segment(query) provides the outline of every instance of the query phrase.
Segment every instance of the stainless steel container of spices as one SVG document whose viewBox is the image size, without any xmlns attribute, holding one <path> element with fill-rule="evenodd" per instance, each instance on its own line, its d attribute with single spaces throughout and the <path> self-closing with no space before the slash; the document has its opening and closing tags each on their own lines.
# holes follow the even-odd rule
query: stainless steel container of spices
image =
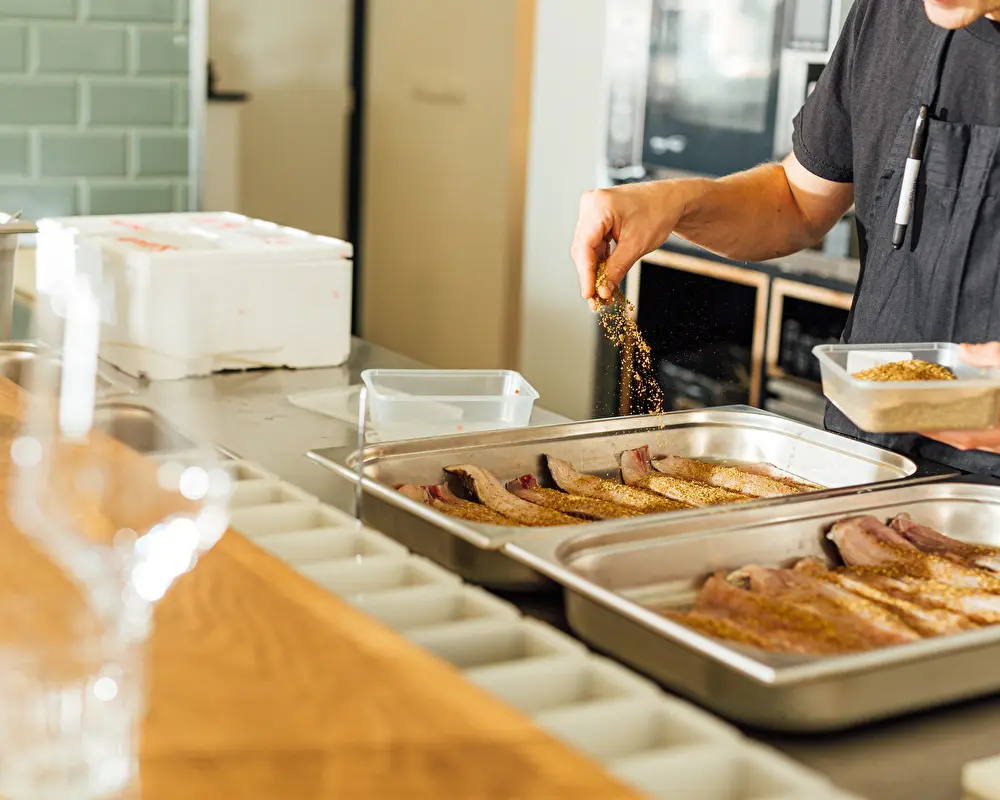
<svg viewBox="0 0 1000 800">
<path fill-rule="evenodd" d="M 876 488 L 868 492 L 814 499 L 765 509 L 746 506 L 721 516 L 654 521 L 610 534 L 565 533 L 557 536 L 511 543 L 504 548 L 514 559 L 551 577 L 566 589 L 566 610 L 570 626 L 584 641 L 658 680 L 662 684 L 741 724 L 783 732 L 816 732 L 842 730 L 873 721 L 995 693 L 1000 689 L 1000 624 L 862 652 L 823 656 L 778 654 L 710 638 L 664 616 L 662 612 L 687 610 L 707 576 L 753 564 L 782 567 L 807 556 L 833 565 L 839 560 L 824 536 L 832 524 L 843 517 L 870 514 L 884 520 L 903 513 L 954 538 L 976 544 L 1000 546 L 1000 481 L 990 478 L 962 477 Z"/>
<path fill-rule="evenodd" d="M 830 494 L 853 494 L 863 486 L 919 479 L 929 473 L 902 456 L 749 407 L 738 406 L 649 416 L 624 417 L 370 445 L 363 452 L 364 521 L 418 553 L 439 562 L 471 582 L 509 590 L 537 590 L 550 582 L 533 570 L 506 557 L 501 551 L 508 542 L 541 538 L 565 532 L 563 528 L 509 528 L 462 521 L 406 497 L 393 488 L 401 484 L 439 484 L 449 479 L 442 468 L 452 464 L 473 464 L 489 470 L 505 481 L 533 472 L 541 483 L 551 485 L 543 455 L 549 454 L 568 460 L 579 470 L 608 477 L 618 476 L 621 452 L 648 444 L 654 452 L 735 463 L 766 462 L 815 484 L 828 487 L 827 491 L 744 504 L 753 507 L 783 505 Z M 731 512 L 733 506 L 714 506 L 622 520 L 593 522 L 573 527 L 575 532 L 609 533 L 681 518 L 704 517 L 716 520 Z M 352 483 L 358 482 L 357 448 L 345 447 L 310 452 L 310 458 Z"/>
</svg>

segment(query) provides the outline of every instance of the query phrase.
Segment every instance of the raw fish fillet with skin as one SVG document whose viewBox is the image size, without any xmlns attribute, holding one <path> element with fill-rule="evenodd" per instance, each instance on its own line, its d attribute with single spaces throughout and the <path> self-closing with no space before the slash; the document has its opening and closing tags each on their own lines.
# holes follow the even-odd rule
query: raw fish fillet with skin
<svg viewBox="0 0 1000 800">
<path fill-rule="evenodd" d="M 764 462 L 739 465 L 740 470 L 752 474 L 767 477 L 803 491 L 814 491 L 822 489 L 822 486 L 802 480 L 796 476 L 785 472 L 771 464 Z"/>
<path fill-rule="evenodd" d="M 727 583 L 724 575 L 720 573 L 710 577 L 700 591 L 693 610 L 697 612 L 722 614 L 755 630 L 768 637 L 781 633 L 794 635 L 801 643 L 798 652 L 825 653 L 839 653 L 863 651 L 875 648 L 879 644 L 858 626 L 840 616 L 824 614 L 796 603 L 737 588 Z"/>
<path fill-rule="evenodd" d="M 530 474 L 506 483 L 506 489 L 516 496 L 531 503 L 563 513 L 589 520 L 603 520 L 634 517 L 640 515 L 638 511 L 616 504 L 592 498 L 569 494 L 559 491 L 540 487 L 535 476 Z"/>
<path fill-rule="evenodd" d="M 647 445 L 637 449 L 624 452 L 621 457 L 621 469 L 624 482 L 628 485 L 649 490 L 674 500 L 701 507 L 748 501 L 754 498 L 742 494 L 703 484 L 671 477 L 658 473 L 653 469 Z"/>
<path fill-rule="evenodd" d="M 498 479 L 486 470 L 470 465 L 445 466 L 445 471 L 461 478 L 467 488 L 485 506 L 522 525 L 536 527 L 558 526 L 583 523 L 580 519 L 532 504 L 515 496 L 505 489 Z"/>
<path fill-rule="evenodd" d="M 482 505 L 464 500 L 454 495 L 445 483 L 437 486 L 426 486 L 404 485 L 396 489 L 406 496 L 430 506 L 441 513 L 470 522 L 503 526 L 519 526 L 516 522 Z"/>
<path fill-rule="evenodd" d="M 430 504 L 431 498 L 430 494 L 426 487 L 409 484 L 405 484 L 396 487 L 397 491 L 410 499 L 426 504 Z"/>
<path fill-rule="evenodd" d="M 988 591 L 1000 591 L 1000 578 L 984 570 L 966 566 L 949 559 L 920 551 L 899 533 L 870 516 L 845 519 L 835 523 L 827 537 L 836 544 L 845 563 L 854 566 L 880 567 L 894 576 L 904 575 L 938 581 L 958 587 L 976 588 Z"/>
<path fill-rule="evenodd" d="M 861 580 L 849 571 L 844 572 L 829 570 L 818 561 L 810 557 L 798 562 L 794 567 L 795 571 L 804 573 L 838 586 L 860 597 L 874 602 L 891 610 L 911 628 L 923 636 L 933 636 L 958 632 L 975 628 L 976 624 L 966 616 L 944 608 L 928 608 L 887 592 Z"/>
<path fill-rule="evenodd" d="M 669 500 L 661 496 L 643 489 L 620 484 L 609 480 L 575 470 L 570 463 L 550 455 L 546 455 L 547 464 L 554 481 L 558 487 L 567 493 L 600 500 L 633 509 L 641 513 L 658 513 L 692 508 L 687 504 Z"/>
<path fill-rule="evenodd" d="M 939 581 L 909 579 L 890 576 L 883 573 L 862 569 L 850 571 L 855 578 L 880 590 L 927 608 L 945 609 L 965 617 L 981 625 L 990 625 L 1000 623 L 1000 594 L 946 584 Z"/>
<path fill-rule="evenodd" d="M 804 572 L 781 569 L 769 569 L 756 565 L 749 565 L 736 574 L 746 577 L 751 592 L 755 592 L 810 608 L 849 629 L 856 630 L 857 634 L 881 645 L 899 644 L 920 639 L 921 635 L 886 608 L 854 594 L 836 585 L 822 581 Z"/>
<path fill-rule="evenodd" d="M 679 624 L 710 637 L 773 652 L 807 654 L 814 652 L 809 638 L 790 632 L 780 631 L 764 634 L 732 618 L 713 613 L 693 611 L 684 613 L 680 612 L 664 612 L 663 616 Z"/>
<path fill-rule="evenodd" d="M 901 514 L 890 522 L 891 527 L 913 545 L 922 551 L 954 559 L 962 563 L 1000 573 L 1000 549 L 992 547 L 966 543 L 953 539 L 930 528 L 916 523 L 905 514 Z"/>
<path fill-rule="evenodd" d="M 672 477 L 704 484 L 760 498 L 772 498 L 798 494 L 802 491 L 787 484 L 768 477 L 750 473 L 740 468 L 718 465 L 672 455 L 652 460 L 652 465 L 656 470 Z"/>
</svg>

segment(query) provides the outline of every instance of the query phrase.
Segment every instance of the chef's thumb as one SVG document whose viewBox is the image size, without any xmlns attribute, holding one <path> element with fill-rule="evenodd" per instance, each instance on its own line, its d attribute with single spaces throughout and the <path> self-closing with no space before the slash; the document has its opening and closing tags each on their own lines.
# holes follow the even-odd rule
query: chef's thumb
<svg viewBox="0 0 1000 800">
<path fill-rule="evenodd" d="M 643 252 L 628 240 L 623 238 L 615 247 L 607 259 L 604 276 L 605 280 L 597 287 L 599 295 L 605 300 L 610 300 L 616 287 L 621 283 L 627 273 L 642 256 Z"/>
<path fill-rule="evenodd" d="M 966 344 L 962 345 L 962 356 L 965 361 L 971 365 L 982 368 L 1000 368 L 1000 342 L 990 342 L 990 343 L 970 345 Z"/>
</svg>

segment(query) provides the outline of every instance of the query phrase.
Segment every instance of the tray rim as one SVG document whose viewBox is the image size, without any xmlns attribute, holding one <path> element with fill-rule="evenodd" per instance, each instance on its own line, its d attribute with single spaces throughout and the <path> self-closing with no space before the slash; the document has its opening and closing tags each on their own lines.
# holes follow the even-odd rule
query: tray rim
<svg viewBox="0 0 1000 800">
<path fill-rule="evenodd" d="M 786 427 L 778 433 L 800 438 L 802 433 L 814 433 L 831 443 L 848 443 L 849 447 L 836 448 L 849 454 L 854 447 L 862 452 L 854 457 L 864 461 L 913 470 L 907 475 L 879 483 L 832 488 L 800 495 L 756 500 L 747 504 L 755 510 L 800 503 L 832 496 L 851 495 L 878 487 L 929 481 L 941 475 L 919 477 L 921 466 L 909 457 L 824 430 L 820 430 L 769 412 L 746 406 L 724 406 L 718 408 L 671 412 L 658 416 L 638 415 L 591 420 L 371 444 L 362 453 L 365 464 L 386 457 L 415 455 L 446 450 L 480 450 L 495 444 L 526 444 L 556 440 L 563 431 L 563 438 L 576 437 L 586 433 L 586 427 L 609 428 L 608 432 L 633 431 L 664 426 L 656 421 L 672 417 L 678 420 L 676 426 L 704 423 L 730 424 L 756 417 Z M 364 476 L 361 481 L 363 491 L 378 498 L 482 549 L 499 550 L 509 543 L 565 535 L 565 527 L 511 528 L 466 522 L 444 515 L 425 505 L 402 495 L 392 487 Z M 674 520 L 713 517 L 734 512 L 730 505 L 646 515 L 636 518 L 589 522 L 588 532 L 612 533 L 629 529 L 650 520 Z M 357 453 L 357 447 L 345 446 L 307 451 L 306 457 L 357 487 L 358 471 L 348 463 Z M 566 431 L 584 426 L 584 431 Z"/>
<path fill-rule="evenodd" d="M 570 542 L 586 538 L 598 538 L 610 532 L 569 534 L 540 540 L 511 542 L 502 549 L 508 556 L 548 577 L 566 589 L 617 613 L 680 646 L 713 660 L 719 665 L 758 683 L 778 688 L 850 676 L 871 670 L 893 668 L 912 662 L 1000 644 L 1000 624 L 861 653 L 821 657 L 805 663 L 777 667 L 764 663 L 741 651 L 696 632 L 589 580 L 560 563 L 558 551 Z M 756 528 L 771 522 L 788 522 L 813 516 L 827 516 L 828 512 L 809 513 L 809 505 L 837 499 L 851 499 L 860 504 L 865 497 L 870 504 L 846 510 L 846 514 L 868 510 L 875 495 L 896 491 L 954 484 L 1000 488 L 1000 479 L 977 475 L 952 475 L 880 485 L 876 488 L 847 495 L 823 495 L 785 508 L 801 512 L 769 520 L 763 518 L 764 507 L 731 511 L 725 526 L 696 532 L 668 534 L 671 542 L 708 539 L 749 525 Z"/>
</svg>

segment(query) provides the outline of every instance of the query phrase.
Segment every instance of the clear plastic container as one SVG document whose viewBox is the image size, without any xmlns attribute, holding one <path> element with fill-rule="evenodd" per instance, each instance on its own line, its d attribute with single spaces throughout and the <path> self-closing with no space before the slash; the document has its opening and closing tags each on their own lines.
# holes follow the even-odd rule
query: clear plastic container
<svg viewBox="0 0 1000 800">
<path fill-rule="evenodd" d="M 382 441 L 527 426 L 530 422 L 533 405 L 539 394 L 519 373 L 507 370 L 367 370 L 360 374 L 367 388 L 367 401 L 372 423 Z"/>
<path fill-rule="evenodd" d="M 901 433 L 990 428 L 996 427 L 1000 421 L 1000 370 L 984 370 L 966 364 L 961 357 L 958 346 L 949 342 L 915 344 L 823 345 L 813 349 L 820 363 L 824 393 L 833 404 L 861 429 L 873 433 Z M 958 381 L 903 381 L 881 382 L 865 381 L 852 377 L 857 372 L 884 364 L 912 359 L 918 359 L 944 366 L 953 371 Z"/>
</svg>

